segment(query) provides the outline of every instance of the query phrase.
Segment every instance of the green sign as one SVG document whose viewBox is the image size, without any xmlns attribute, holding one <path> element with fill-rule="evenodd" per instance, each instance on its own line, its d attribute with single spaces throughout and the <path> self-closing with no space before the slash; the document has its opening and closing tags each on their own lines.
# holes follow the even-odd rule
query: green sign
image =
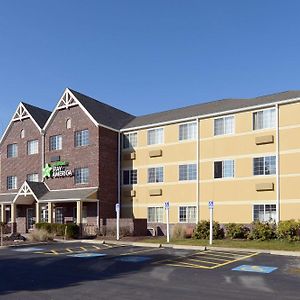
<svg viewBox="0 0 300 300">
<path fill-rule="evenodd" d="M 69 164 L 69 163 L 64 161 L 60 161 L 52 164 L 46 164 L 42 171 L 43 175 L 43 178 L 58 178 L 69 177 L 73 176 L 73 172 L 70 170 L 66 169 L 66 168 Z"/>
</svg>

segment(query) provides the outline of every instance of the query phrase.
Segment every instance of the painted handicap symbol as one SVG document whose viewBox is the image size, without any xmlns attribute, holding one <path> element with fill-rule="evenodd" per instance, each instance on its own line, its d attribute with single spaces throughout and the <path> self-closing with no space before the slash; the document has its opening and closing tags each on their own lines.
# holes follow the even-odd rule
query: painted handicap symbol
<svg viewBox="0 0 300 300">
<path fill-rule="evenodd" d="M 144 256 L 125 256 L 121 257 L 117 259 L 118 261 L 134 263 L 139 263 L 147 261 L 151 259 L 150 257 Z"/>
<path fill-rule="evenodd" d="M 45 250 L 43 248 L 33 247 L 27 247 L 25 248 L 21 248 L 13 249 L 13 251 L 22 252 L 32 252 Z"/>
<path fill-rule="evenodd" d="M 234 271 L 254 272 L 261 273 L 270 273 L 279 268 L 275 267 L 263 266 L 249 265 L 242 265 L 232 269 Z"/>
<path fill-rule="evenodd" d="M 72 254 L 68 255 L 68 257 L 85 258 L 98 257 L 102 257 L 107 255 L 108 254 L 100 253 L 95 253 L 90 252 L 86 253 L 82 253 Z"/>
</svg>

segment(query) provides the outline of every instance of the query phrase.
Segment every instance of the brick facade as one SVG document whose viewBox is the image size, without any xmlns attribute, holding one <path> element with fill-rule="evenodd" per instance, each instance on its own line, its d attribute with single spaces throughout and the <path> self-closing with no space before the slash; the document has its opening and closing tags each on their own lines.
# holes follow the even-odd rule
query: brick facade
<svg viewBox="0 0 300 300">
<path fill-rule="evenodd" d="M 1 145 L 0 151 L 1 155 L 1 186 L 0 193 L 13 192 L 17 192 L 18 190 L 26 179 L 28 174 L 39 173 L 39 180 L 41 180 L 42 164 L 42 138 L 40 133 L 38 129 L 30 118 L 17 122 L 13 122 L 11 127 Z M 27 142 L 33 140 L 39 140 L 39 154 L 27 155 Z M 7 146 L 10 144 L 15 144 L 16 142 L 18 145 L 18 157 L 7 158 Z M 7 190 L 7 176 L 17 176 L 17 190 Z M 21 138 L 21 130 L 24 130 L 25 136 L 24 138 Z"/>
</svg>

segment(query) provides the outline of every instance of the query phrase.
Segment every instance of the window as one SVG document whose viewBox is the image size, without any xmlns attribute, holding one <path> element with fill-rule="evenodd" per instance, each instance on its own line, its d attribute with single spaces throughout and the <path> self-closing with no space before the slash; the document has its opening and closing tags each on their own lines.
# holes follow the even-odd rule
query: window
<svg viewBox="0 0 300 300">
<path fill-rule="evenodd" d="M 89 145 L 89 131 L 87 128 L 86 130 L 78 131 L 75 132 L 75 147 L 78 147 L 85 146 Z"/>
<path fill-rule="evenodd" d="M 72 123 L 71 119 L 67 119 L 66 123 L 66 127 L 67 129 L 71 129 L 72 125 Z"/>
<path fill-rule="evenodd" d="M 272 175 L 276 174 L 276 156 L 265 156 L 267 157 L 262 157 L 254 158 L 253 161 L 253 174 L 256 175 Z"/>
<path fill-rule="evenodd" d="M 195 164 L 189 164 L 185 165 L 179 165 L 179 181 L 190 180 L 196 180 L 197 178 L 197 165 Z"/>
<path fill-rule="evenodd" d="M 76 169 L 75 170 L 75 184 L 85 184 L 89 182 L 89 169 L 87 168 L 78 168 Z"/>
<path fill-rule="evenodd" d="M 136 132 L 132 133 L 124 134 L 123 139 L 123 149 L 125 149 L 132 148 L 137 146 L 137 133 Z"/>
<path fill-rule="evenodd" d="M 48 221 L 48 208 L 47 205 L 44 209 L 42 206 L 41 213 L 41 222 L 43 223 L 47 223 Z"/>
<path fill-rule="evenodd" d="M 123 173 L 123 185 L 128 185 L 137 184 L 137 170 L 124 170 Z"/>
<path fill-rule="evenodd" d="M 18 145 L 16 144 L 9 144 L 7 147 L 7 156 L 8 158 L 17 157 L 18 155 Z"/>
<path fill-rule="evenodd" d="M 162 223 L 163 221 L 163 217 L 164 211 L 163 207 L 148 207 L 148 212 L 147 221 L 151 223 L 151 222 L 156 223 Z"/>
<path fill-rule="evenodd" d="M 163 136 L 164 132 L 163 128 L 157 128 L 159 129 L 154 129 L 148 130 L 148 145 L 158 144 L 162 144 L 163 142 Z"/>
<path fill-rule="evenodd" d="M 25 131 L 23 128 L 20 133 L 20 137 L 21 139 L 25 138 Z"/>
<path fill-rule="evenodd" d="M 64 216 L 63 209 L 62 207 L 59 207 L 55 208 L 55 223 L 62 224 L 64 224 Z"/>
<path fill-rule="evenodd" d="M 27 151 L 28 155 L 30 155 L 37 154 L 39 151 L 39 144 L 38 140 L 31 140 L 33 141 L 28 141 L 27 144 Z"/>
<path fill-rule="evenodd" d="M 197 128 L 197 124 L 195 121 L 194 123 L 190 123 L 184 124 L 179 125 L 179 140 L 191 140 L 196 139 Z"/>
<path fill-rule="evenodd" d="M 276 219 L 276 204 L 263 204 L 261 205 L 254 205 L 253 208 L 253 220 L 255 221 L 266 222 L 275 221 Z"/>
<path fill-rule="evenodd" d="M 234 160 L 225 160 L 223 161 L 218 161 L 214 162 L 214 178 L 227 178 L 234 177 Z"/>
<path fill-rule="evenodd" d="M 256 130 L 268 128 L 274 128 L 275 126 L 275 118 L 276 120 L 275 114 L 276 116 L 275 108 L 271 109 L 270 109 L 254 112 L 253 115 L 253 129 Z"/>
<path fill-rule="evenodd" d="M 148 183 L 156 183 L 163 182 L 163 167 L 157 167 L 153 168 L 148 168 Z"/>
<path fill-rule="evenodd" d="M 223 135 L 230 134 L 234 133 L 234 117 L 232 116 L 228 116 L 226 117 L 218 118 L 214 120 L 214 135 Z"/>
<path fill-rule="evenodd" d="M 15 176 L 8 176 L 7 179 L 7 190 L 17 189 L 17 177 Z"/>
<path fill-rule="evenodd" d="M 50 146 L 49 144 L 50 151 L 59 150 L 63 149 L 62 148 L 62 136 L 60 135 L 54 135 L 56 136 L 51 136 L 49 142 L 50 140 Z"/>
<path fill-rule="evenodd" d="M 40 181 L 39 180 L 39 175 L 36 173 L 32 173 L 34 174 L 28 174 L 27 177 L 27 181 L 36 182 Z"/>
<path fill-rule="evenodd" d="M 180 207 L 179 208 L 179 222 L 186 223 L 195 223 L 196 221 L 196 206 L 182 206 Z"/>
</svg>

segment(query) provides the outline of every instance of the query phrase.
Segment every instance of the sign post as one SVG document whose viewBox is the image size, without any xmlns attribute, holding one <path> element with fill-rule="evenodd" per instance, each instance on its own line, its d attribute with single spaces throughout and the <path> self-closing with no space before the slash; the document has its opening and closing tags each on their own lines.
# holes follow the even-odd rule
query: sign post
<svg viewBox="0 0 300 300">
<path fill-rule="evenodd" d="M 166 201 L 164 204 L 164 206 L 166 211 L 166 215 L 167 231 L 167 243 L 171 242 L 170 241 L 170 237 L 169 222 L 169 211 L 170 205 L 169 201 Z"/>
<path fill-rule="evenodd" d="M 119 229 L 120 225 L 120 205 L 118 202 L 115 206 L 116 214 L 116 239 L 119 240 L 120 238 L 120 229 L 119 231 L 120 227 Z"/>
<path fill-rule="evenodd" d="M 213 215 L 214 203 L 213 201 L 209 201 L 208 206 L 209 206 L 210 214 L 210 229 L 209 244 L 212 245 L 213 237 Z"/>
</svg>

